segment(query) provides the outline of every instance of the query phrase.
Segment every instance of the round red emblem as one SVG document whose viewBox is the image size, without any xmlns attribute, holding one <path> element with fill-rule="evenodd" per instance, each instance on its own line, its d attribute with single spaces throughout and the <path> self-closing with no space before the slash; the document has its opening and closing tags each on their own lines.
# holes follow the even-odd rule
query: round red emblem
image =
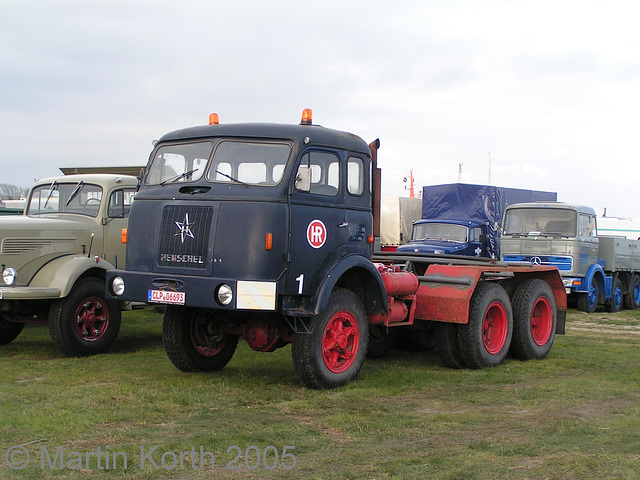
<svg viewBox="0 0 640 480">
<path fill-rule="evenodd" d="M 326 228 L 323 222 L 317 219 L 310 222 L 307 228 L 307 240 L 311 247 L 315 248 L 319 248 L 323 246 L 326 240 L 327 233 Z"/>
</svg>

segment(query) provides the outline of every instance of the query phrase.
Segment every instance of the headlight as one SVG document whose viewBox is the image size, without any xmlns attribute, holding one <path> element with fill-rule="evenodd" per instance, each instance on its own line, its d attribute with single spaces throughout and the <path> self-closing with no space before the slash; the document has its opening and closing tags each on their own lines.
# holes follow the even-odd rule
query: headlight
<svg viewBox="0 0 640 480">
<path fill-rule="evenodd" d="M 10 267 L 8 267 L 3 270 L 2 275 L 4 283 L 9 286 L 13 285 L 16 281 L 17 273 L 15 269 Z"/>
<path fill-rule="evenodd" d="M 216 299 L 219 304 L 223 306 L 229 305 L 233 298 L 233 293 L 231 287 L 225 284 L 221 284 L 217 289 L 216 295 Z"/>
<path fill-rule="evenodd" d="M 125 289 L 125 283 L 123 279 L 121 277 L 117 276 L 112 279 L 111 286 L 111 293 L 116 296 L 120 296 L 124 293 Z"/>
</svg>

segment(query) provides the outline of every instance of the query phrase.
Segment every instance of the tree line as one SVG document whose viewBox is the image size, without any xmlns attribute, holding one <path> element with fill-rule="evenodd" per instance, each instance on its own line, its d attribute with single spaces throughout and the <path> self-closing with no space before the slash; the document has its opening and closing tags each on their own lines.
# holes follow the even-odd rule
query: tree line
<svg viewBox="0 0 640 480">
<path fill-rule="evenodd" d="M 0 184 L 0 199 L 7 200 L 17 200 L 21 198 L 25 198 L 29 191 L 29 188 L 20 187 L 15 185 L 9 184 Z"/>
</svg>

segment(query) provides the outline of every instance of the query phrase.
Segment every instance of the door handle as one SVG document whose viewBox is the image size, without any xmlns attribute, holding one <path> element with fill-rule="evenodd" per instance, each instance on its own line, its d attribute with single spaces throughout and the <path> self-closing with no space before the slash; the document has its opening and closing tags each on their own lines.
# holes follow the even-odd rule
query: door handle
<svg viewBox="0 0 640 480">
<path fill-rule="evenodd" d="M 344 222 L 339 225 L 338 224 L 338 228 L 342 228 L 348 226 L 348 222 Z"/>
</svg>

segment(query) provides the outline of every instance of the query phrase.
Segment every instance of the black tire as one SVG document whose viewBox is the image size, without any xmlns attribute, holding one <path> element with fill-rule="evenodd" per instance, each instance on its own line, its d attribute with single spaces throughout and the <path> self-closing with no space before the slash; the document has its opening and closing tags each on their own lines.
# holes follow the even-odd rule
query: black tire
<svg viewBox="0 0 640 480">
<path fill-rule="evenodd" d="M 165 350 L 171 362 L 180 370 L 184 372 L 203 372 L 220 370 L 226 366 L 234 355 L 238 342 L 238 336 L 225 333 L 223 323 L 217 319 L 213 313 L 207 310 L 168 306 L 165 312 L 163 320 L 162 337 Z"/>
<path fill-rule="evenodd" d="M 467 368 L 478 369 L 499 365 L 504 359 L 508 353 L 513 331 L 513 317 L 512 310 L 508 295 L 500 285 L 484 281 L 479 283 L 471 299 L 468 324 L 458 325 L 458 339 L 464 364 Z"/>
<path fill-rule="evenodd" d="M 121 323 L 121 313 L 117 302 L 105 299 L 105 283 L 97 278 L 87 278 L 76 283 L 67 297 L 53 302 L 50 308 L 48 320 L 50 335 L 54 343 L 65 355 L 74 357 L 94 355 L 105 352 L 113 343 L 118 335 Z"/>
<path fill-rule="evenodd" d="M 589 291 L 585 293 L 578 294 L 577 303 L 577 310 L 587 313 L 593 313 L 596 309 L 598 303 L 599 295 L 599 291 L 597 281 L 593 277 Z"/>
<path fill-rule="evenodd" d="M 376 359 L 385 356 L 393 347 L 398 336 L 398 329 L 402 327 L 389 328 L 382 325 L 369 325 L 369 337 L 366 358 Z"/>
<path fill-rule="evenodd" d="M 6 321 L 0 321 L 0 345 L 7 345 L 19 336 L 24 327 L 24 323 L 18 323 Z"/>
<path fill-rule="evenodd" d="M 625 308 L 631 310 L 636 309 L 640 307 L 640 278 L 638 275 L 634 275 L 631 280 L 630 292 L 624 296 L 624 304 Z"/>
<path fill-rule="evenodd" d="M 295 370 L 302 383 L 309 388 L 324 389 L 339 387 L 353 381 L 357 376 L 363 364 L 366 355 L 369 336 L 367 317 L 363 306 L 358 297 L 348 290 L 337 288 L 331 293 L 328 306 L 314 318 L 312 333 L 294 333 L 292 340 L 292 358 Z"/>
<path fill-rule="evenodd" d="M 513 335 L 511 343 L 511 352 L 513 356 L 521 360 L 543 359 L 547 356 L 554 342 L 557 320 L 556 306 L 554 297 L 551 289 L 545 281 L 538 279 L 524 280 L 516 290 L 512 298 L 513 318 Z"/>
<path fill-rule="evenodd" d="M 459 325 L 452 323 L 442 323 L 437 328 L 438 337 L 437 350 L 439 356 L 445 365 L 450 368 L 457 369 L 465 368 L 464 360 L 461 353 L 458 337 L 458 333 Z"/>
<path fill-rule="evenodd" d="M 616 276 L 613 282 L 612 294 L 612 298 L 608 300 L 605 306 L 605 311 L 612 313 L 616 313 L 620 311 L 623 305 L 624 298 L 623 293 L 623 288 L 622 283 L 618 276 Z"/>
</svg>

